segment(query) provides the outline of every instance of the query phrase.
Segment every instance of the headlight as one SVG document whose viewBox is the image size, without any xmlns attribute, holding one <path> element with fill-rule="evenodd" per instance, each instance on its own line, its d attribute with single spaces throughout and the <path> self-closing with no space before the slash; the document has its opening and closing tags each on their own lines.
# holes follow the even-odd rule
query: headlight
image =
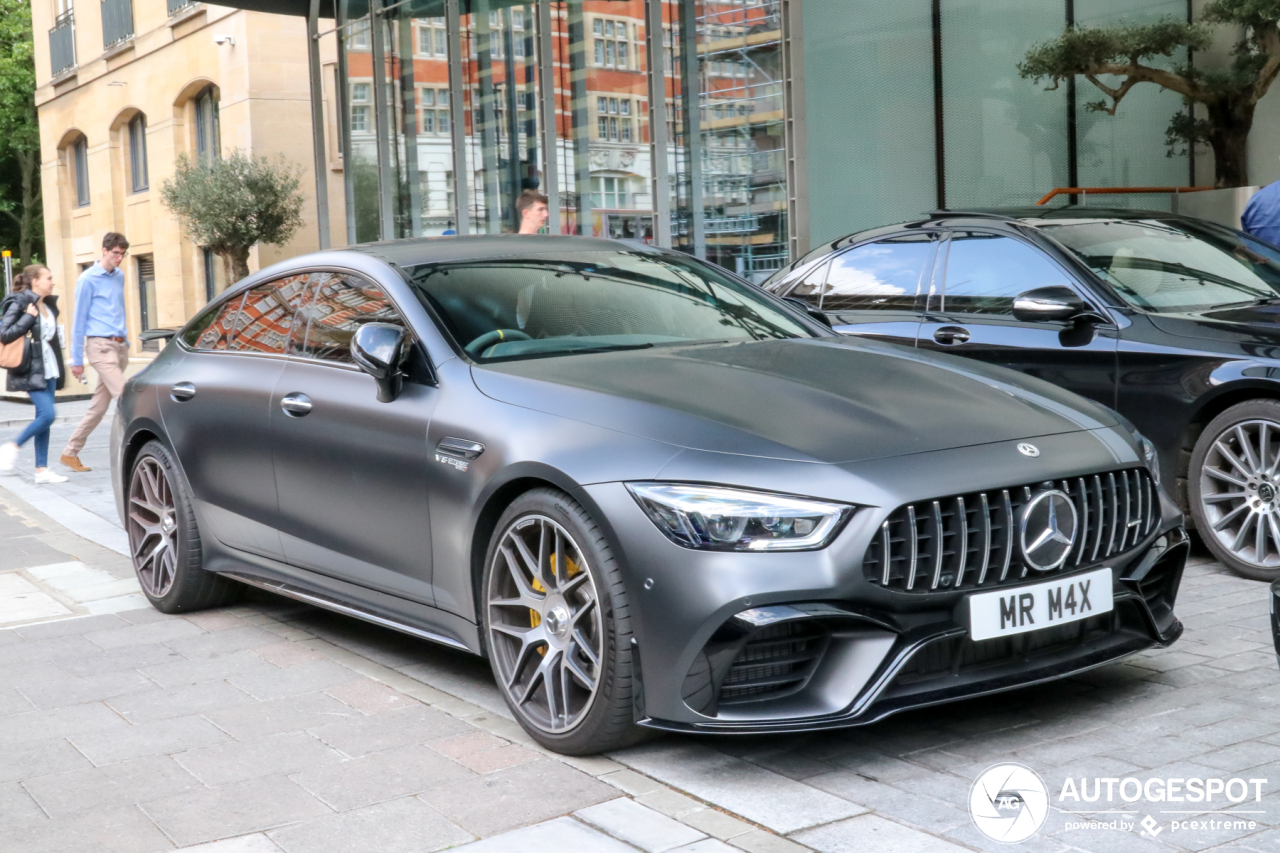
<svg viewBox="0 0 1280 853">
<path fill-rule="evenodd" d="M 768 551 L 816 549 L 826 546 L 853 511 L 853 506 L 713 486 L 655 483 L 629 483 L 627 488 L 657 527 L 676 544 L 693 549 L 721 551 Z"/>
<path fill-rule="evenodd" d="M 1158 452 L 1152 442 L 1140 434 L 1135 433 L 1142 451 L 1144 460 L 1158 486 L 1160 483 L 1160 469 Z"/>
</svg>

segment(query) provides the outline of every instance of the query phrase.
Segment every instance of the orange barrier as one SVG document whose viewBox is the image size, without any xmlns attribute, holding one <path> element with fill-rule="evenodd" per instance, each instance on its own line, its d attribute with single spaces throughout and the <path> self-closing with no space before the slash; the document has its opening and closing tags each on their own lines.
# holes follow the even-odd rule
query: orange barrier
<svg viewBox="0 0 1280 853">
<path fill-rule="evenodd" d="M 1126 194 L 1183 193 L 1205 191 L 1215 189 L 1215 187 L 1187 187 L 1182 187 L 1062 187 L 1054 189 L 1038 201 L 1036 205 L 1042 205 L 1059 195 L 1075 195 L 1086 196 L 1090 194 L 1106 195 L 1111 194 Z"/>
</svg>

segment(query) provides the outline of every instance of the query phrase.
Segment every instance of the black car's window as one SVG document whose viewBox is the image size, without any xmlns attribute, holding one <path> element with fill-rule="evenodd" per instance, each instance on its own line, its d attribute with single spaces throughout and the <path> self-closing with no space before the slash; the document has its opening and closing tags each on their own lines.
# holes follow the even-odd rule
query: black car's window
<svg viewBox="0 0 1280 853">
<path fill-rule="evenodd" d="M 415 293 L 436 312 L 461 346 L 475 343 L 472 354 L 482 360 L 654 346 L 669 343 L 803 337 L 816 334 L 760 290 L 704 263 L 675 254 L 641 249 L 596 250 L 462 263 L 419 265 L 411 271 Z"/>
<path fill-rule="evenodd" d="M 205 351 L 226 350 L 234 332 L 235 321 L 243 300 L 243 294 L 218 305 L 210 306 L 190 324 L 184 333 L 183 342 L 194 349 Z"/>
<path fill-rule="evenodd" d="M 952 236 L 948 247 L 944 289 L 937 309 L 944 312 L 1003 315 L 1012 315 L 1014 298 L 1025 291 L 1048 286 L 1071 286 L 1067 274 L 1041 251 L 1012 237 L 972 232 L 960 232 Z"/>
<path fill-rule="evenodd" d="M 1232 230 L 1197 220 L 1106 220 L 1102 219 L 1041 226 L 1044 231 L 1076 254 L 1132 306 L 1161 314 L 1203 310 L 1221 306 L 1280 299 L 1280 262 L 1275 249 Z"/>
<path fill-rule="evenodd" d="M 820 303 L 822 287 L 827 275 L 830 264 L 828 260 L 823 259 L 811 263 L 804 268 L 798 271 L 794 277 L 774 289 L 769 290 L 780 296 L 802 298 L 816 306 Z"/>
<path fill-rule="evenodd" d="M 860 311 L 864 310 L 909 311 L 915 309 L 922 277 L 931 266 L 935 243 L 928 234 L 912 234 L 862 245 L 841 253 L 833 259 L 817 304 L 824 311 Z"/>
<path fill-rule="evenodd" d="M 232 351 L 272 354 L 284 354 L 290 336 L 293 319 L 309 275 L 303 273 L 255 286 L 246 292 L 241 310 L 235 322 L 236 331 L 225 349 Z"/>
<path fill-rule="evenodd" d="M 343 363 L 353 363 L 350 351 L 350 341 L 361 324 L 373 322 L 405 325 L 398 312 L 381 287 L 354 275 L 334 272 L 318 272 L 313 274 L 313 286 L 301 307 L 294 332 L 294 351 L 304 357 Z"/>
</svg>

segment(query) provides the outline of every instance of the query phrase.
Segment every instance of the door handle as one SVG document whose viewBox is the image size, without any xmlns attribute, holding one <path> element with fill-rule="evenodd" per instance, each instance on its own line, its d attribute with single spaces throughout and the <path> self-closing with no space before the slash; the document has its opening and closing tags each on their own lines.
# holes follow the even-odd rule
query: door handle
<svg viewBox="0 0 1280 853">
<path fill-rule="evenodd" d="M 287 395 L 283 397 L 280 404 L 283 411 L 288 415 L 294 417 L 302 417 L 309 413 L 312 409 L 312 403 L 310 399 L 307 395 L 295 392 Z"/>
<path fill-rule="evenodd" d="M 933 337 L 936 342 L 943 345 L 961 344 L 966 342 L 970 339 L 970 334 L 968 330 L 959 326 L 943 326 L 934 331 Z"/>
<path fill-rule="evenodd" d="M 180 382 L 175 384 L 171 388 L 171 399 L 177 402 L 189 401 L 196 395 L 196 388 L 192 382 Z"/>
</svg>

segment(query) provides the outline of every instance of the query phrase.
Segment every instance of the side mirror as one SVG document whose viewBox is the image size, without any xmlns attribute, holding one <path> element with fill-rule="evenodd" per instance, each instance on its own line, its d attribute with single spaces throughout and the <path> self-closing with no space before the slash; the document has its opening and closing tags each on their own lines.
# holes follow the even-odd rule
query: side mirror
<svg viewBox="0 0 1280 853">
<path fill-rule="evenodd" d="M 1087 305 L 1071 288 L 1063 286 L 1050 286 L 1024 292 L 1015 298 L 1013 308 L 1013 317 L 1022 322 L 1066 321 L 1090 311 Z"/>
<path fill-rule="evenodd" d="M 785 301 L 798 307 L 807 313 L 811 317 L 831 329 L 832 324 L 826 313 L 816 308 L 811 304 L 802 298 L 791 296 L 781 297 Z"/>
<path fill-rule="evenodd" d="M 377 381 L 379 402 L 389 403 L 397 398 L 402 388 L 403 376 L 400 370 L 407 338 L 406 330 L 400 326 L 383 323 L 369 323 L 360 327 L 353 336 L 350 347 L 353 361 Z"/>
</svg>

